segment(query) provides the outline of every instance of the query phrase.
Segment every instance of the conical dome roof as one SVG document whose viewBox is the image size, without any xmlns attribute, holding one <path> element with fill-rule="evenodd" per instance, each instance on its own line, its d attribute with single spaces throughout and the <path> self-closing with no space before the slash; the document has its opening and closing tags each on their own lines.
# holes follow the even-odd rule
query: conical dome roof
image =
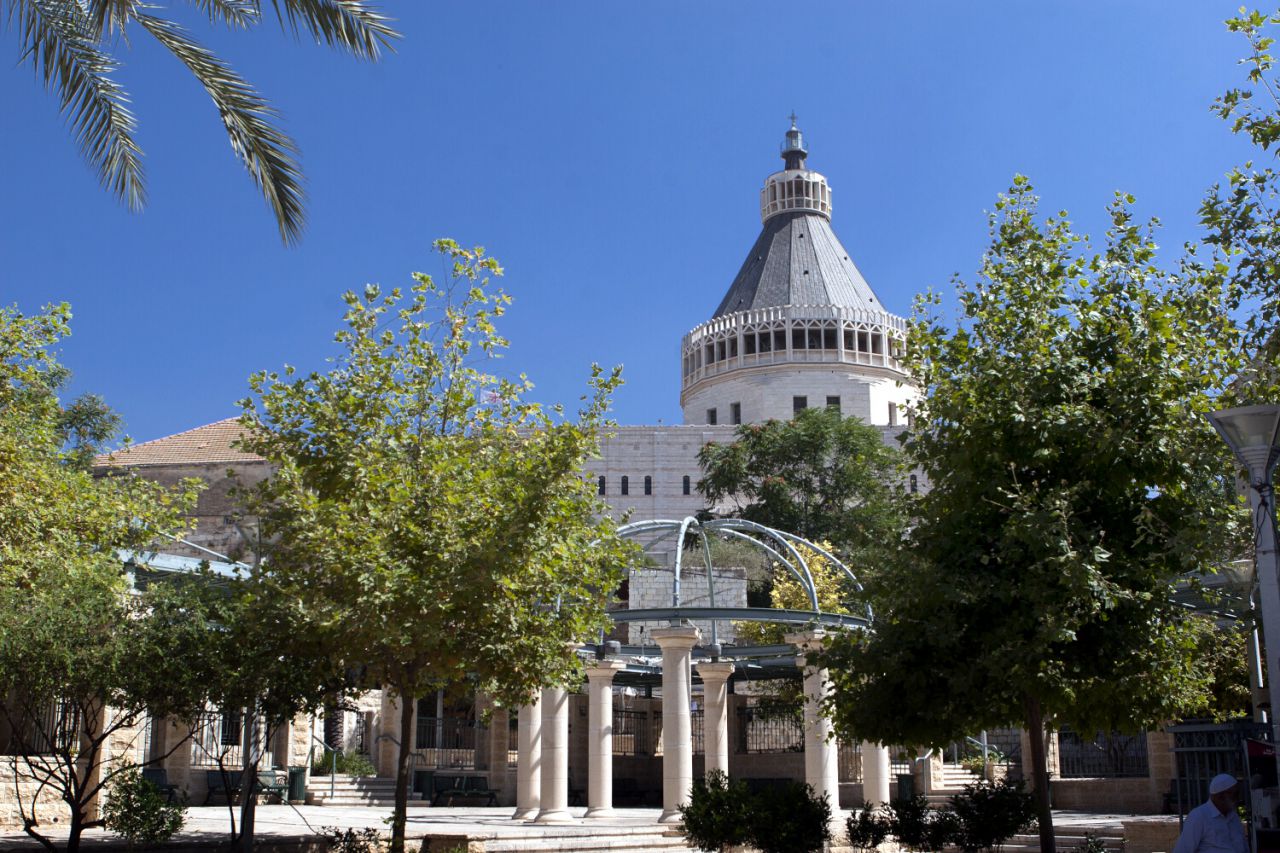
<svg viewBox="0 0 1280 853">
<path fill-rule="evenodd" d="M 758 308 L 793 305 L 819 306 L 830 305 L 883 312 L 883 307 L 835 234 L 827 217 L 811 213 L 791 212 L 774 215 L 765 221 L 760 234 L 713 316 L 717 318 L 727 314 Z"/>
</svg>

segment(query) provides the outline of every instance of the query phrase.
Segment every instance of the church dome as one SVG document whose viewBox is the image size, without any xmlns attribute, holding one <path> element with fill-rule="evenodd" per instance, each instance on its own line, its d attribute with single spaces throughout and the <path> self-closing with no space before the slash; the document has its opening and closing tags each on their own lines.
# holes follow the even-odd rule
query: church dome
<svg viewBox="0 0 1280 853">
<path fill-rule="evenodd" d="M 872 423 L 895 425 L 899 412 L 913 392 L 897 389 L 906 378 L 900 363 L 906 332 L 906 321 L 886 311 L 831 227 L 831 190 L 824 176 L 806 167 L 808 152 L 794 116 L 780 149 L 785 168 L 768 176 L 760 193 L 762 230 L 710 320 L 690 331 L 682 342 L 682 403 L 685 423 L 738 423 L 785 417 L 811 405 L 833 406 Z"/>
</svg>

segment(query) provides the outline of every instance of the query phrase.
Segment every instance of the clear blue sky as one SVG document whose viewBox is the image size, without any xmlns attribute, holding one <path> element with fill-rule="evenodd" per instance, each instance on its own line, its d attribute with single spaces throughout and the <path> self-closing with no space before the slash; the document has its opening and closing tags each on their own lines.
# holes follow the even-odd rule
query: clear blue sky
<svg viewBox="0 0 1280 853">
<path fill-rule="evenodd" d="M 777 149 L 793 108 L 810 145 L 810 166 L 826 174 L 834 190 L 834 228 L 888 308 L 905 314 L 915 293 L 975 270 L 986 241 L 985 213 L 1015 172 L 1030 174 L 1048 209 L 1068 209 L 1082 229 L 1098 234 L 1113 190 L 1135 193 L 1139 212 L 1165 221 L 1162 243 L 1172 250 L 1197 234 L 1194 214 L 1205 189 L 1251 152 L 1207 109 L 1214 96 L 1242 80 L 1243 41 L 1221 26 L 1239 0 L 877 3 L 861 2 L 438 2 L 383 0 L 404 34 L 396 53 L 371 66 L 283 35 L 272 23 L 250 34 L 197 30 L 278 106 L 302 148 L 310 196 L 310 225 L 300 248 L 283 248 L 264 204 L 231 154 L 209 100 L 179 65 L 136 34 L 120 77 L 134 96 L 152 195 L 145 213 L 130 215 L 96 185 L 49 98 L 25 66 L 0 72 L 0 162 L 7 163 L 0 203 L 0 302 L 32 312 L 51 300 L 73 303 L 74 332 L 61 351 L 75 374 L 74 391 L 98 391 L 123 414 L 134 440 L 147 440 L 235 414 L 250 371 L 284 364 L 321 368 L 340 315 L 339 293 L 370 281 L 403 285 L 412 270 L 439 271 L 428 244 L 439 235 L 486 245 L 507 267 L 505 286 L 517 300 L 503 329 L 514 343 L 504 368 L 530 374 L 541 400 L 575 402 L 592 361 L 626 366 L 614 413 L 622 423 L 679 422 L 679 339 L 711 315 L 759 230 L 757 188 L 780 164 Z M 0 30 L 12 64 L 18 56 L 14 34 Z"/>
</svg>

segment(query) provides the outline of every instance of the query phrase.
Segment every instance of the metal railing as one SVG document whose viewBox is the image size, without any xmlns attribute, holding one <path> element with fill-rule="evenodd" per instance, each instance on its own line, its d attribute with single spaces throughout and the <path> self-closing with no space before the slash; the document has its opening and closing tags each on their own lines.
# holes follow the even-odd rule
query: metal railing
<svg viewBox="0 0 1280 853">
<path fill-rule="evenodd" d="M 468 769 L 476 766 L 477 733 L 486 730 L 474 720 L 466 719 L 418 716 L 417 721 L 414 752 L 420 755 L 423 767 Z"/>
<path fill-rule="evenodd" d="M 1064 727 L 1059 732 L 1059 768 L 1061 778 L 1122 778 L 1145 777 L 1149 775 L 1146 734 L 1142 733 L 1135 735 L 1097 733 L 1091 740 Z"/>
<path fill-rule="evenodd" d="M 802 752 L 804 747 L 803 721 L 799 713 L 771 709 L 767 712 L 756 706 L 749 705 L 737 708 L 737 727 L 735 735 L 735 751 L 740 754 Z"/>
<path fill-rule="evenodd" d="M 620 756 L 654 756 L 661 752 L 656 748 L 659 741 L 656 733 L 661 729 L 661 714 L 640 710 L 613 708 L 613 754 Z"/>
</svg>

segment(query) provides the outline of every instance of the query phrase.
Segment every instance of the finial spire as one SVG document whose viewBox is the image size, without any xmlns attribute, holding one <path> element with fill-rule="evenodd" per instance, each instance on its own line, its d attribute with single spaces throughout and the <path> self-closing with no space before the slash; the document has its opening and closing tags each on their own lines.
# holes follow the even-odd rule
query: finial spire
<svg viewBox="0 0 1280 853">
<path fill-rule="evenodd" d="M 794 130 L 798 128 L 796 124 L 797 120 L 797 116 L 793 110 L 789 116 L 791 124 L 791 129 Z"/>
</svg>

